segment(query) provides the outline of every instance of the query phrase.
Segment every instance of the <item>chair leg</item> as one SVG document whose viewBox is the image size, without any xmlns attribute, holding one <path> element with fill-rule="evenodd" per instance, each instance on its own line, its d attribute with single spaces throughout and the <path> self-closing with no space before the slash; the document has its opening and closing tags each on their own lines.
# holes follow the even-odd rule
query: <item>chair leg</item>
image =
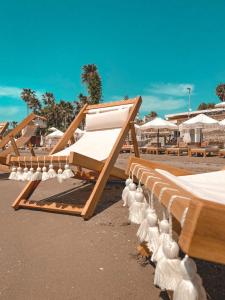
<svg viewBox="0 0 225 300">
<path fill-rule="evenodd" d="M 12 206 L 14 209 L 18 209 L 19 207 L 20 202 L 23 200 L 28 200 L 35 190 L 41 181 L 40 180 L 38 181 L 31 181 L 27 183 L 27 184 L 17 198 L 12 205 Z"/>
</svg>

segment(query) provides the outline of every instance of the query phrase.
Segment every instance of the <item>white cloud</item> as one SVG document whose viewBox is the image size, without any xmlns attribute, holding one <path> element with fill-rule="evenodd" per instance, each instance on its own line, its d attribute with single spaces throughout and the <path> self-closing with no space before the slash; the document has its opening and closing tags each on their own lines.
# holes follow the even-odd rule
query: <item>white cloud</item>
<svg viewBox="0 0 225 300">
<path fill-rule="evenodd" d="M 7 97 L 16 98 L 20 98 L 20 95 L 22 91 L 22 88 L 15 87 L 9 86 L 0 86 L 0 97 Z M 36 95 L 40 100 L 43 93 L 43 91 L 36 91 Z"/>
<path fill-rule="evenodd" d="M 158 96 L 150 95 L 143 95 L 142 97 L 143 101 L 142 102 L 141 111 L 146 112 L 154 111 L 159 112 L 163 112 L 176 110 L 182 108 L 184 108 L 187 104 L 185 100 L 181 98 L 172 98 L 174 97 L 165 98 L 165 99 Z"/>
<path fill-rule="evenodd" d="M 6 119 L 8 118 L 6 117 L 10 117 L 14 116 L 20 112 L 21 112 L 21 107 L 15 106 L 7 106 L 1 107 L 0 105 L 0 115 L 5 117 L 3 118 Z"/>
<path fill-rule="evenodd" d="M 15 87 L 4 86 L 0 86 L 0 97 L 11 97 L 16 98 L 20 97 L 20 92 L 21 94 L 22 89 Z"/>
<path fill-rule="evenodd" d="M 195 88 L 193 84 L 183 83 L 176 84 L 172 83 L 154 83 L 156 84 L 151 84 L 149 88 L 146 89 L 146 92 L 150 94 L 154 94 L 165 95 L 176 97 L 184 96 L 188 94 L 188 92 L 187 88 L 189 88 L 190 87 L 193 94 L 194 88 Z"/>
</svg>

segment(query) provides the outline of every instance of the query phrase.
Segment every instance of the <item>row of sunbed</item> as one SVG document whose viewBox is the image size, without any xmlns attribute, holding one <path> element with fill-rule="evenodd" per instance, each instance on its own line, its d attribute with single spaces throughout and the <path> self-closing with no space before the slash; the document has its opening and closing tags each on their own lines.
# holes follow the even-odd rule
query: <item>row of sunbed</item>
<svg viewBox="0 0 225 300">
<path fill-rule="evenodd" d="M 209 156 L 217 156 L 224 157 L 225 155 L 225 149 L 220 149 L 218 145 L 207 145 L 200 147 L 192 145 L 188 146 L 189 145 L 183 146 L 151 146 L 153 145 L 149 146 L 139 147 L 140 152 L 144 154 L 154 154 L 158 155 L 162 154 L 171 155 L 181 156 L 186 155 L 191 156 L 200 156 L 204 157 Z M 122 148 L 121 152 L 133 152 L 133 146 L 131 145 L 124 145 Z"/>
</svg>

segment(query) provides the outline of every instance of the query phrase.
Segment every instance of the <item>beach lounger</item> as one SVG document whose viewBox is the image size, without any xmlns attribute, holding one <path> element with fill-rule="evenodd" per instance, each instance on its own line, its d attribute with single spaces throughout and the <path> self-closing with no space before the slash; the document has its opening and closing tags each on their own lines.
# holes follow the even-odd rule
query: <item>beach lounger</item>
<svg viewBox="0 0 225 300">
<path fill-rule="evenodd" d="M 163 154 L 165 153 L 165 149 L 164 147 L 150 146 L 148 147 L 146 147 L 146 149 L 145 153 L 150 154 L 157 154 L 155 155 Z"/>
<path fill-rule="evenodd" d="M 210 146 L 209 144 L 209 146 L 202 148 L 189 148 L 189 156 L 191 156 L 196 155 L 196 156 L 200 155 L 204 157 L 214 155 L 218 155 L 219 153 L 219 147 L 217 146 Z"/>
<path fill-rule="evenodd" d="M 73 166 L 84 168 L 99 173 L 97 180 L 89 198 L 83 206 L 71 204 L 51 202 L 40 203 L 28 200 L 41 181 L 40 180 L 27 182 L 28 183 L 15 201 L 12 206 L 16 209 L 21 208 L 26 208 L 81 215 L 84 219 L 88 219 L 93 215 L 96 206 L 99 201 L 106 184 L 110 176 L 125 179 L 125 171 L 115 167 L 114 165 L 124 142 L 130 130 L 133 142 L 135 155 L 139 156 L 134 125 L 134 120 L 141 104 L 141 96 L 130 100 L 94 105 L 85 105 L 71 124 L 62 138 L 50 153 L 51 155 L 43 157 L 41 156 L 38 157 L 39 165 L 42 166 L 45 160 L 45 164 L 56 163 L 66 163 L 69 157 L 69 163 Z M 74 132 L 85 119 L 86 121 L 86 131 L 80 139 L 68 148 L 65 148 L 69 139 L 73 136 Z M 8 164 L 20 163 L 21 167 L 24 162 L 24 158 L 8 156 Z M 82 172 L 78 171 L 79 178 L 88 178 L 88 172 Z M 36 158 L 31 157 L 27 159 L 27 164 L 30 161 L 37 162 Z"/>
<path fill-rule="evenodd" d="M 0 142 L 5 132 L 8 127 L 9 123 L 7 122 L 0 122 Z"/>
<path fill-rule="evenodd" d="M 148 189 L 152 191 L 154 185 L 154 194 L 161 204 L 167 208 L 170 207 L 170 211 L 173 217 L 173 227 L 179 236 L 179 244 L 183 252 L 193 257 L 217 263 L 225 264 L 225 197 L 225 169 L 220 171 L 200 174 L 192 174 L 188 171 L 184 169 L 180 169 L 158 162 L 154 162 L 132 157 L 129 161 L 127 172 L 128 175 L 135 163 L 141 166 L 133 168 L 134 174 Z M 157 178 L 146 181 L 149 174 L 147 170 Z"/>
<path fill-rule="evenodd" d="M 179 156 L 186 154 L 188 154 L 188 149 L 187 145 L 186 145 L 182 142 L 181 142 L 177 145 L 179 146 L 167 147 L 166 148 L 166 154 L 169 155 L 171 154 Z"/>
<path fill-rule="evenodd" d="M 14 153 L 16 156 L 20 156 L 19 149 L 20 148 L 25 146 L 29 146 L 32 155 L 34 156 L 34 152 L 32 147 L 29 143 L 31 139 L 35 134 L 38 127 L 39 126 L 31 122 L 35 120 L 36 119 L 45 119 L 45 118 L 38 116 L 33 113 L 32 113 L 28 116 L 19 124 L 8 134 L 0 141 L 0 149 L 2 149 L 2 151 L 0 151 L 0 164 L 3 165 L 7 165 L 6 160 L 7 162 L 7 156 Z M 15 139 L 16 136 L 21 133 L 23 134 L 16 140 Z M 10 145 L 7 147 L 6 149 L 6 145 Z"/>
</svg>

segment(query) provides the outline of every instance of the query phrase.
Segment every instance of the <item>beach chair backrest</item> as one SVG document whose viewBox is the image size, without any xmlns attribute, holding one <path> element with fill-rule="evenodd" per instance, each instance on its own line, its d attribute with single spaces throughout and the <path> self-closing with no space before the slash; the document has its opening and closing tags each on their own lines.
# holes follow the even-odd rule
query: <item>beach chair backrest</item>
<svg viewBox="0 0 225 300">
<path fill-rule="evenodd" d="M 126 122 L 129 123 L 134 120 L 141 104 L 141 97 L 135 97 L 137 98 L 107 103 L 103 103 L 92 105 L 86 105 L 81 109 L 79 113 L 70 125 L 62 137 L 53 149 L 50 154 L 54 154 L 64 149 L 67 145 L 69 140 L 72 138 L 75 131 L 84 120 L 88 121 L 88 128 L 93 130 L 97 130 L 104 129 L 117 126 L 122 128 L 127 126 Z M 114 115 L 114 120 L 109 117 L 104 118 L 104 114 L 101 113 L 111 114 L 110 115 Z M 120 118 L 115 118 L 116 114 L 114 111 L 120 111 L 119 114 Z M 130 124 L 128 124 L 129 130 L 130 128 Z M 101 116 L 101 118 L 97 117 Z"/>
</svg>

